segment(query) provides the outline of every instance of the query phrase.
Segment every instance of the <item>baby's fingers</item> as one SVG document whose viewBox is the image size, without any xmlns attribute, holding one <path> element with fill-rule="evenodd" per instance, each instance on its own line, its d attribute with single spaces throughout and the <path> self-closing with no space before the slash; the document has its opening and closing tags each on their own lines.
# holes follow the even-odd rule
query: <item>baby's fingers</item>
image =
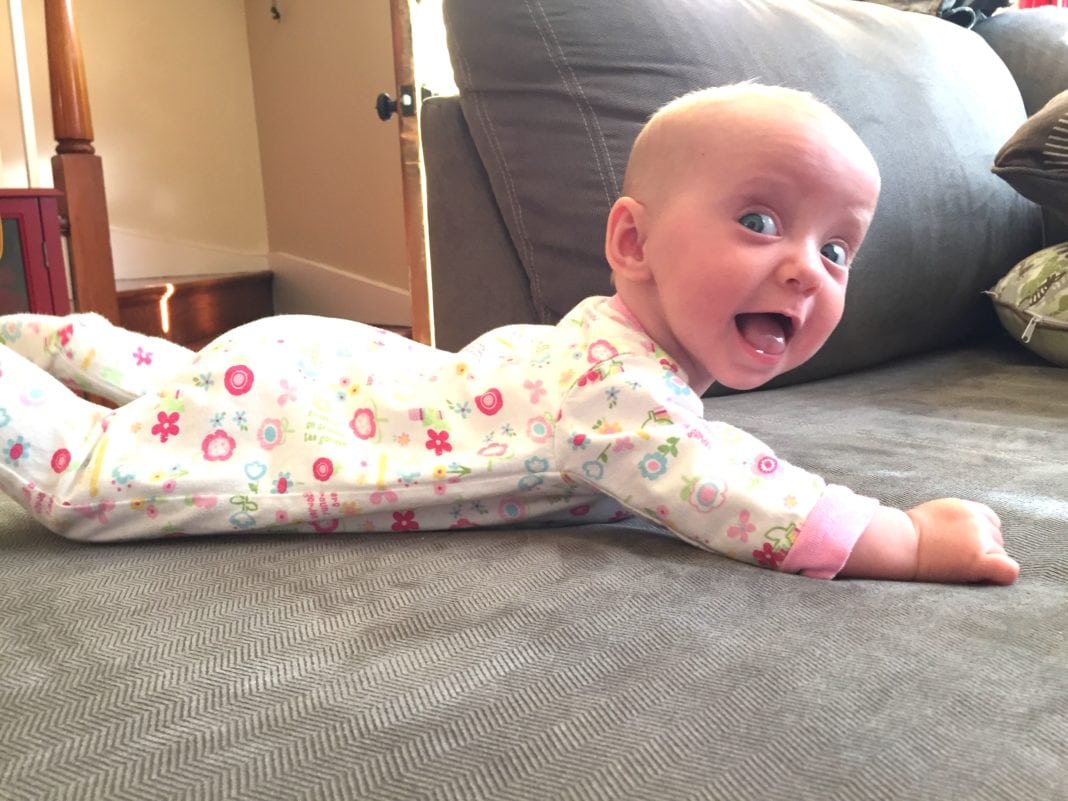
<svg viewBox="0 0 1068 801">
<path fill-rule="evenodd" d="M 992 534 L 994 538 L 999 544 L 1003 544 L 1001 531 L 1002 525 L 1000 518 L 994 510 L 985 504 L 972 501 L 962 501 L 976 516 L 989 522 L 993 528 Z"/>
<path fill-rule="evenodd" d="M 1000 585 L 1008 585 L 1014 583 L 1018 576 L 1020 568 L 1017 562 L 1006 554 L 1003 550 L 998 549 L 983 555 L 980 560 L 978 566 L 979 574 L 975 580 L 988 582 Z"/>
</svg>

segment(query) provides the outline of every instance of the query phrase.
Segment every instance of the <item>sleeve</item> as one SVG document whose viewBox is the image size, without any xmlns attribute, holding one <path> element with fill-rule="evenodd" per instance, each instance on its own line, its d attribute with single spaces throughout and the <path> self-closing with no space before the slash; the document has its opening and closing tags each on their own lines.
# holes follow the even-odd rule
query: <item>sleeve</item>
<svg viewBox="0 0 1068 801">
<path fill-rule="evenodd" d="M 617 356 L 597 364 L 577 380 L 565 395 L 557 428 L 556 454 L 561 471 L 569 478 L 592 487 L 698 547 L 753 564 L 814 577 L 833 578 L 845 564 L 857 539 L 872 519 L 879 502 L 857 495 L 777 458 L 774 452 L 758 439 L 731 425 L 704 420 L 702 403 L 667 360 L 643 355 Z"/>
</svg>

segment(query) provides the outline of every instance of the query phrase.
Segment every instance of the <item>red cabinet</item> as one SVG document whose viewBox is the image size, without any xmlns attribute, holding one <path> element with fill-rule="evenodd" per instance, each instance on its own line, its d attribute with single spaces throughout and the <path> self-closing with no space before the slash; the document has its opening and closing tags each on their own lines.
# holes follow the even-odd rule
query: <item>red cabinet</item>
<svg viewBox="0 0 1068 801">
<path fill-rule="evenodd" d="M 60 315 L 69 313 L 70 307 L 67 279 L 60 234 L 58 203 L 61 194 L 53 189 L 0 190 L 0 314 L 28 311 Z"/>
</svg>

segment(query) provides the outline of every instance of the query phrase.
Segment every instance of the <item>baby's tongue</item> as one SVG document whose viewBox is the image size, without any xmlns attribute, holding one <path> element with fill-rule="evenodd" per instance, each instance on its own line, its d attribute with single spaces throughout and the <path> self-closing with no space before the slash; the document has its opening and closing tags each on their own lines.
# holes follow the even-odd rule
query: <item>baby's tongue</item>
<svg viewBox="0 0 1068 801">
<path fill-rule="evenodd" d="M 781 318 L 777 315 L 765 313 L 746 313 L 737 316 L 737 324 L 740 332 L 745 340 L 757 350 L 766 354 L 775 355 L 783 353 L 786 347 L 786 335 Z"/>
</svg>

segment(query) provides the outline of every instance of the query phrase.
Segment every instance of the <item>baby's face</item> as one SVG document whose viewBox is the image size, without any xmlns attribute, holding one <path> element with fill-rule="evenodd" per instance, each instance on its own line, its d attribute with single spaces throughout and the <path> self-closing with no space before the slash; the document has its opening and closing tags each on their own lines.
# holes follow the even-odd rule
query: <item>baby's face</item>
<svg viewBox="0 0 1068 801">
<path fill-rule="evenodd" d="M 714 127 L 695 150 L 692 168 L 672 191 L 648 207 L 645 253 L 654 280 L 642 290 L 656 292 L 655 302 L 646 306 L 657 319 L 644 322 L 653 337 L 684 366 L 695 390 L 714 381 L 740 390 L 756 387 L 809 359 L 823 344 L 840 321 L 851 263 L 872 221 L 879 190 L 877 165 L 859 139 L 839 119 L 804 108 L 780 110 Z"/>
</svg>

